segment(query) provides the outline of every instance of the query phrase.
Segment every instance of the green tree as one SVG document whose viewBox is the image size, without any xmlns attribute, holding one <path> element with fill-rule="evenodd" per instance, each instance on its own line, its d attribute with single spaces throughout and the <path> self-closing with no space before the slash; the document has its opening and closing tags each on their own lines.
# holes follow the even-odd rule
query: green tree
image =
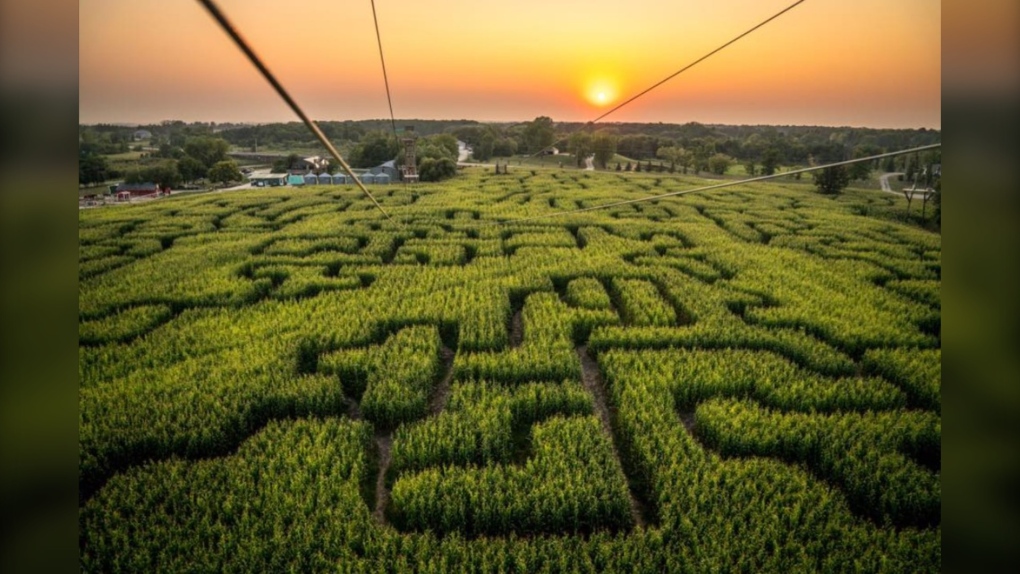
<svg viewBox="0 0 1020 574">
<path fill-rule="evenodd" d="M 291 169 L 295 169 L 295 166 L 302 160 L 301 156 L 295 153 L 291 153 L 286 157 L 278 160 L 273 163 L 271 173 L 285 173 Z"/>
<path fill-rule="evenodd" d="M 576 163 L 577 167 L 584 167 L 586 158 L 591 154 L 593 147 L 592 135 L 582 131 L 572 133 L 568 140 L 568 151 L 575 156 Z"/>
<path fill-rule="evenodd" d="M 190 182 L 205 177 L 209 169 L 200 161 L 190 156 L 185 156 L 178 161 L 177 166 L 183 181 Z"/>
<path fill-rule="evenodd" d="M 208 172 L 208 177 L 211 182 L 224 184 L 235 181 L 240 181 L 243 177 L 238 167 L 237 163 L 231 160 L 224 160 L 217 163 L 210 168 Z"/>
<path fill-rule="evenodd" d="M 496 157 L 509 157 L 515 155 L 518 150 L 518 145 L 515 139 L 508 137 L 497 138 L 494 144 L 492 155 Z"/>
<path fill-rule="evenodd" d="M 87 186 L 104 182 L 107 179 L 109 168 L 105 157 L 97 154 L 90 154 L 79 158 L 79 184 Z"/>
<path fill-rule="evenodd" d="M 208 169 L 217 163 L 226 159 L 226 154 L 229 149 L 229 143 L 224 139 L 207 136 L 200 136 L 188 138 L 184 146 L 184 153 L 189 156 L 199 161 Z"/>
<path fill-rule="evenodd" d="M 371 131 L 364 135 L 352 151 L 350 160 L 353 167 L 364 168 L 371 168 L 396 158 L 400 152 L 400 147 L 397 141 L 390 135 L 383 131 Z"/>
<path fill-rule="evenodd" d="M 138 170 L 133 170 L 126 175 L 125 180 L 128 183 L 153 183 L 167 187 L 179 187 L 182 181 L 182 177 L 178 168 L 178 164 L 177 160 L 166 160 L 158 164 L 148 166 Z"/>
<path fill-rule="evenodd" d="M 608 163 L 616 153 L 618 137 L 602 130 L 595 134 L 593 143 L 595 156 L 594 160 L 596 165 L 599 169 L 606 169 Z"/>
<path fill-rule="evenodd" d="M 863 181 L 868 179 L 874 166 L 871 162 L 861 162 L 849 166 L 849 173 L 851 180 Z M 866 157 L 880 153 L 879 149 L 872 146 L 857 146 L 854 151 L 853 156 L 854 159 Z"/>
<path fill-rule="evenodd" d="M 444 148 L 449 152 L 449 156 L 456 160 L 459 155 L 459 146 L 456 137 L 447 133 L 432 136 L 430 139 L 433 144 Z"/>
<path fill-rule="evenodd" d="M 714 174 L 721 175 L 725 174 L 733 162 L 733 158 L 725 154 L 717 153 L 708 158 L 708 166 L 710 171 Z"/>
<path fill-rule="evenodd" d="M 454 176 L 456 173 L 456 162 L 448 157 L 437 158 L 439 159 L 429 157 L 422 160 L 419 164 L 418 169 L 419 177 L 421 181 L 431 182 L 438 181 Z"/>
<path fill-rule="evenodd" d="M 525 144 L 529 153 L 536 153 L 552 145 L 555 140 L 555 135 L 554 124 L 551 118 L 545 116 L 541 116 L 536 118 L 525 127 L 523 136 Z"/>
<path fill-rule="evenodd" d="M 476 143 L 472 144 L 472 157 L 477 161 L 486 161 L 493 156 L 496 139 L 488 130 L 481 135 Z"/>
<path fill-rule="evenodd" d="M 821 194 L 836 195 L 842 192 L 850 183 L 850 176 L 845 166 L 836 166 L 826 168 L 813 174 L 815 186 Z"/>
<path fill-rule="evenodd" d="M 765 149 L 762 155 L 761 168 L 761 175 L 771 175 L 775 174 L 779 164 L 780 154 L 778 150 L 774 147 L 770 146 Z"/>
</svg>

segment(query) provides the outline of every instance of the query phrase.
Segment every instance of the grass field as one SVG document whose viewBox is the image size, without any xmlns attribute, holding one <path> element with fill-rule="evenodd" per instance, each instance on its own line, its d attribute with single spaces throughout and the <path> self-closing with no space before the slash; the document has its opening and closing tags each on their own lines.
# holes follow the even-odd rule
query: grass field
<svg viewBox="0 0 1020 574">
<path fill-rule="evenodd" d="M 520 223 L 513 220 L 693 187 L 704 180 L 659 174 L 514 169 L 507 176 L 472 168 L 447 183 L 374 188 L 393 221 L 387 221 L 354 187 L 287 188 L 175 197 L 143 205 L 79 213 L 79 533 L 82 571 L 777 572 L 937 572 L 941 570 L 941 236 L 894 221 L 902 207 L 891 194 L 853 190 L 835 199 L 817 195 L 809 183 L 768 183 Z"/>
</svg>

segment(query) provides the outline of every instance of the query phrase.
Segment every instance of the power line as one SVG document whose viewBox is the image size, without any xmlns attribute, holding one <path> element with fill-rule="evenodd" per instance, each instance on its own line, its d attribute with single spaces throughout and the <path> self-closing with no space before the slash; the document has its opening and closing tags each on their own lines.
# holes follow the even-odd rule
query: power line
<svg viewBox="0 0 1020 574">
<path fill-rule="evenodd" d="M 339 163 L 347 175 L 351 177 L 360 189 L 372 202 L 381 213 L 391 220 L 393 219 L 382 207 L 374 197 L 367 189 L 340 154 L 314 121 L 307 116 L 234 27 L 218 7 L 212 0 L 198 0 L 210 13 L 224 31 L 228 34 L 273 87 L 280 96 L 298 116 L 309 129 Z"/>
<path fill-rule="evenodd" d="M 643 96 L 717 53 L 791 10 L 806 0 L 798 0 L 792 4 L 725 43 L 656 83 L 609 110 L 591 121 L 587 122 L 586 127 L 598 122 L 613 113 Z M 553 147 L 557 144 L 567 140 L 569 138 L 561 138 L 532 155 L 537 156 Z"/>
<path fill-rule="evenodd" d="M 398 146 L 400 141 L 395 124 L 395 118 L 393 110 L 391 95 L 383 51 L 380 31 L 376 12 L 375 1 L 371 0 L 373 17 L 379 52 L 387 98 L 391 120 L 392 131 Z"/>
<path fill-rule="evenodd" d="M 630 200 L 624 200 L 601 205 L 551 213 L 523 218 L 511 219 L 493 223 L 499 225 L 545 219 L 627 205 L 711 190 L 768 180 L 835 167 L 878 160 L 891 157 L 924 151 L 941 147 L 941 142 L 913 148 L 816 166 L 763 176 L 711 185 Z"/>
</svg>

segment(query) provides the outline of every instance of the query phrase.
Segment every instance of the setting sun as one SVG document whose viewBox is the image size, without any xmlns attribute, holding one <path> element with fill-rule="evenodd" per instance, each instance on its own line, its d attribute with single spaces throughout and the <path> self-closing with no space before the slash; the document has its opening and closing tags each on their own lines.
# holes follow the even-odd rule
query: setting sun
<svg viewBox="0 0 1020 574">
<path fill-rule="evenodd" d="M 585 91 L 585 98 L 592 104 L 598 107 L 603 107 L 613 102 L 617 97 L 618 90 L 615 83 L 603 78 L 588 81 Z"/>
</svg>

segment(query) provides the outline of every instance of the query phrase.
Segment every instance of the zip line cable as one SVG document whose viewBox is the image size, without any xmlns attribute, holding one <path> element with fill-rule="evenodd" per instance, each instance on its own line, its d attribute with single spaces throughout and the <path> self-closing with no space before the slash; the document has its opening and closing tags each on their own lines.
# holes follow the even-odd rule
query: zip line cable
<svg viewBox="0 0 1020 574">
<path fill-rule="evenodd" d="M 372 11 L 380 58 L 384 80 L 391 119 L 391 125 L 394 137 L 399 148 L 400 141 L 395 124 L 395 118 L 393 110 L 391 95 L 383 51 L 381 37 L 374 0 L 371 0 Z"/>
<path fill-rule="evenodd" d="M 798 0 L 792 4 L 737 36 L 691 63 L 614 107 L 586 124 L 582 129 L 592 125 L 669 81 L 684 72 L 719 52 L 786 13 L 806 0 Z M 533 158 L 554 147 L 557 144 L 567 140 L 569 137 L 559 139 L 532 155 Z"/>
<path fill-rule="evenodd" d="M 225 32 L 229 35 L 281 97 L 298 116 L 309 129 L 339 163 L 347 175 L 351 177 L 360 189 L 386 218 L 392 221 L 392 217 L 387 213 L 352 170 L 334 146 L 314 121 L 309 118 L 288 93 L 212 0 L 198 0 L 209 12 Z"/>
<path fill-rule="evenodd" d="M 775 174 L 716 184 L 635 199 L 619 201 L 600 205 L 522 218 L 493 222 L 493 224 L 500 225 L 545 219 L 627 205 L 673 197 L 699 192 L 736 186 L 738 185 L 776 179 L 792 175 L 822 170 L 828 168 L 849 165 L 878 160 L 891 157 L 924 151 L 941 147 L 941 143 L 937 143 L 908 149 L 884 153 L 871 156 L 794 170 Z"/>
</svg>

